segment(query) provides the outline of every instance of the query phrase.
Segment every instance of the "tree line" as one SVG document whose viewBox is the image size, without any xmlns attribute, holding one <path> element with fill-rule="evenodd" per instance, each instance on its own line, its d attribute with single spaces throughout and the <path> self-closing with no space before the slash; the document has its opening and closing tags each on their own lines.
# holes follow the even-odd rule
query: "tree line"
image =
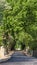
<svg viewBox="0 0 37 65">
<path fill-rule="evenodd" d="M 23 47 L 23 45 L 26 46 L 26 47 L 29 46 L 31 50 L 32 49 L 32 50 L 36 50 L 37 49 L 37 0 L 7 0 L 3 3 L 3 6 L 2 5 L 0 6 L 0 17 L 2 17 L 0 18 L 0 47 L 1 45 L 4 45 L 5 47 L 9 49 L 14 49 L 15 46 L 17 42 L 20 43 L 22 46 Z M 2 9 L 2 7 L 4 8 Z M 4 4 L 4 3 L 6 3 Z M 5 4 L 6 4 L 6 5 Z M 23 49 L 23 48 L 22 48 Z"/>
</svg>

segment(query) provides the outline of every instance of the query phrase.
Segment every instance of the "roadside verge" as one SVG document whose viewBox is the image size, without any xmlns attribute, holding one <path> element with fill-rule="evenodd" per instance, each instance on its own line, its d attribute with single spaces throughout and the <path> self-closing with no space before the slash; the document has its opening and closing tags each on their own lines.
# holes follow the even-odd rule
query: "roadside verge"
<svg viewBox="0 0 37 65">
<path fill-rule="evenodd" d="M 0 63 L 6 61 L 11 58 L 11 57 L 14 53 L 14 51 L 9 51 L 11 52 L 7 55 L 6 55 L 2 58 L 0 58 Z"/>
</svg>

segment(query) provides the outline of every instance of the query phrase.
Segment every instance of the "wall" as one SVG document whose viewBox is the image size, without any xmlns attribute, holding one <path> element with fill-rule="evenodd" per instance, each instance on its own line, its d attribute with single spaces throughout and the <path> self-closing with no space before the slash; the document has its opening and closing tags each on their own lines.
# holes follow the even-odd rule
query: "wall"
<svg viewBox="0 0 37 65">
<path fill-rule="evenodd" d="M 34 50 L 33 52 L 33 56 L 36 57 L 37 57 L 37 50 Z"/>
<path fill-rule="evenodd" d="M 4 57 L 4 47 L 2 45 L 0 48 L 0 58 Z"/>
</svg>

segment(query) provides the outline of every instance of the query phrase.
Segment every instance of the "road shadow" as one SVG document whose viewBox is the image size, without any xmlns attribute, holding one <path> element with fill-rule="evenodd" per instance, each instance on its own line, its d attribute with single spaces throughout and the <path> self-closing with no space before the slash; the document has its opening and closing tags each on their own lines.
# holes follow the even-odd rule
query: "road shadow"
<svg viewBox="0 0 37 65">
<path fill-rule="evenodd" d="M 5 63 L 16 62 L 32 62 L 36 60 L 37 59 L 33 57 L 29 57 L 19 52 L 15 52 L 11 57 L 10 59 L 4 62 L 1 63 Z"/>
</svg>

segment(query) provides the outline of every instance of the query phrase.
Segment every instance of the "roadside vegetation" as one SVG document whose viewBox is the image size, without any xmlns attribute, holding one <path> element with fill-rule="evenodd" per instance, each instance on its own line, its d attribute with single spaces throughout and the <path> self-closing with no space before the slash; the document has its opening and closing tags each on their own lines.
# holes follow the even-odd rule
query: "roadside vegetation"
<svg viewBox="0 0 37 65">
<path fill-rule="evenodd" d="M 6 49 L 8 54 L 8 50 L 12 50 L 16 48 L 16 47 L 20 47 L 18 45 L 20 45 L 21 50 L 22 48 L 22 50 L 27 48 L 28 47 L 32 50 L 37 50 L 37 0 L 4 0 L 6 1 L 1 2 L 3 1 L 0 1 L 0 46 L 2 46 L 3 45 Z"/>
</svg>

